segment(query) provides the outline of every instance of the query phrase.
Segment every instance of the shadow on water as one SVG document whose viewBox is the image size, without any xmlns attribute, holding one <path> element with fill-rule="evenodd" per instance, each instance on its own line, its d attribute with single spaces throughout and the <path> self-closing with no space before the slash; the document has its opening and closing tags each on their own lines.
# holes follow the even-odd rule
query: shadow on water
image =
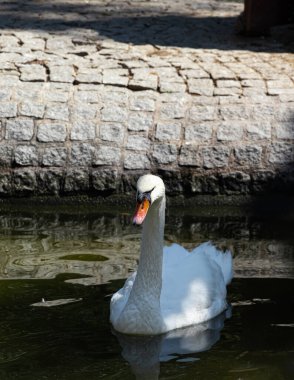
<svg viewBox="0 0 294 380">
<path fill-rule="evenodd" d="M 242 49 L 256 51 L 292 51 L 291 38 L 289 43 L 280 42 L 273 38 L 244 38 L 236 35 L 236 24 L 238 24 L 238 15 L 228 16 L 222 16 L 221 14 L 226 13 L 232 14 L 230 1 L 223 12 L 220 6 L 220 14 L 214 13 L 213 7 L 217 8 L 216 4 L 224 4 L 219 2 L 213 5 L 204 3 L 188 4 L 188 8 L 182 9 L 180 5 L 166 3 L 160 4 L 146 2 L 143 6 L 137 7 L 136 2 L 132 3 L 111 2 L 106 4 L 91 2 L 54 2 L 33 1 L 25 2 L 18 0 L 0 3 L 0 29 L 12 28 L 18 30 L 41 30 L 51 32 L 69 32 L 74 29 L 97 32 L 100 39 L 110 38 L 120 42 L 138 45 L 145 44 L 161 45 L 177 47 L 234 50 Z M 202 16 L 208 12 L 209 16 Z M 97 35 L 92 39 L 97 40 Z"/>
<path fill-rule="evenodd" d="M 115 333 L 122 348 L 122 355 L 130 364 L 133 372 L 137 379 L 155 380 L 159 379 L 160 369 L 160 362 L 166 362 L 175 359 L 181 363 L 198 361 L 197 353 L 209 350 L 220 338 L 220 332 L 224 325 L 224 321 L 226 317 L 226 313 L 222 313 L 210 321 L 182 329 L 176 330 L 163 335 L 155 336 L 131 336 Z"/>
</svg>

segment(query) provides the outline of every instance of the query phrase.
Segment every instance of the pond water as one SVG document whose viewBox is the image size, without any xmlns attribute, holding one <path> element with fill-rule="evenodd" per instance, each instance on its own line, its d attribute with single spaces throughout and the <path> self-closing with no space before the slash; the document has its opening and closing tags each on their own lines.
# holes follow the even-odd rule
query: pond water
<svg viewBox="0 0 294 380">
<path fill-rule="evenodd" d="M 166 244 L 176 242 L 190 249 L 209 239 L 220 247 L 230 247 L 234 256 L 235 277 L 228 289 L 228 298 L 232 306 L 229 312 L 208 323 L 167 336 L 142 338 L 126 337 L 115 334 L 109 323 L 109 305 L 111 294 L 121 287 L 125 279 L 137 264 L 141 229 L 130 225 L 130 213 L 125 210 L 110 210 L 98 211 L 98 206 L 87 209 L 79 207 L 63 208 L 14 208 L 0 209 L 0 379 L 14 379 L 190 379 L 294 379 L 293 261 L 294 255 L 293 216 L 282 216 L 273 218 L 242 213 L 234 209 L 174 210 L 168 214 L 165 237 Z"/>
</svg>

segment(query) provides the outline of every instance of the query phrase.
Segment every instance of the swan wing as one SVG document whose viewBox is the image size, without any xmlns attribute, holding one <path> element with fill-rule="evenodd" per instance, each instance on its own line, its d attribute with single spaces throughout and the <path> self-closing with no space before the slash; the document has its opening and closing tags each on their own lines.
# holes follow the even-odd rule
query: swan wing
<svg viewBox="0 0 294 380">
<path fill-rule="evenodd" d="M 124 285 L 124 286 L 115 293 L 113 295 L 111 299 L 110 308 L 110 321 L 114 324 L 120 315 L 125 306 L 127 302 L 133 286 L 133 284 L 135 280 L 137 272 L 134 272 L 129 276 Z"/>
<path fill-rule="evenodd" d="M 161 300 L 161 310 L 164 321 L 168 329 L 174 329 L 202 322 L 210 319 L 222 312 L 226 307 L 226 283 L 230 276 L 231 270 L 231 257 L 230 253 L 223 253 L 215 248 L 211 243 L 204 243 L 191 252 L 176 244 L 164 248 L 163 263 L 163 270 Z"/>
</svg>

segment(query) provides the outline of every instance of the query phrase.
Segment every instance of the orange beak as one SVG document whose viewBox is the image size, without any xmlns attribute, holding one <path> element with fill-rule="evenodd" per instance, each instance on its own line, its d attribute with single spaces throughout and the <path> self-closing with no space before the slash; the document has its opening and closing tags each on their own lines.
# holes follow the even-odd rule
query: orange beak
<svg viewBox="0 0 294 380">
<path fill-rule="evenodd" d="M 137 202 L 135 213 L 133 217 L 133 224 L 139 225 L 142 224 L 146 216 L 150 205 L 150 201 L 148 199 L 144 198 L 142 202 Z"/>
</svg>

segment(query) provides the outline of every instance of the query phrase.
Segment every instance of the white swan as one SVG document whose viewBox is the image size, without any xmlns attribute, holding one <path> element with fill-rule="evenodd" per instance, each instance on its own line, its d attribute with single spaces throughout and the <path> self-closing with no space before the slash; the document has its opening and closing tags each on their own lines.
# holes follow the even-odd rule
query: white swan
<svg viewBox="0 0 294 380">
<path fill-rule="evenodd" d="M 144 220 L 139 265 L 137 271 L 127 279 L 123 288 L 112 296 L 110 308 L 110 319 L 114 329 L 125 334 L 153 335 L 207 321 L 222 312 L 227 307 L 226 298 L 226 285 L 232 279 L 232 258 L 230 252 L 222 253 L 209 243 L 204 243 L 190 253 L 177 244 L 163 249 L 163 241 L 165 218 L 165 189 L 163 181 L 159 177 L 150 174 L 140 177 L 137 183 L 137 206 L 133 222 L 140 225 Z"/>
</svg>

